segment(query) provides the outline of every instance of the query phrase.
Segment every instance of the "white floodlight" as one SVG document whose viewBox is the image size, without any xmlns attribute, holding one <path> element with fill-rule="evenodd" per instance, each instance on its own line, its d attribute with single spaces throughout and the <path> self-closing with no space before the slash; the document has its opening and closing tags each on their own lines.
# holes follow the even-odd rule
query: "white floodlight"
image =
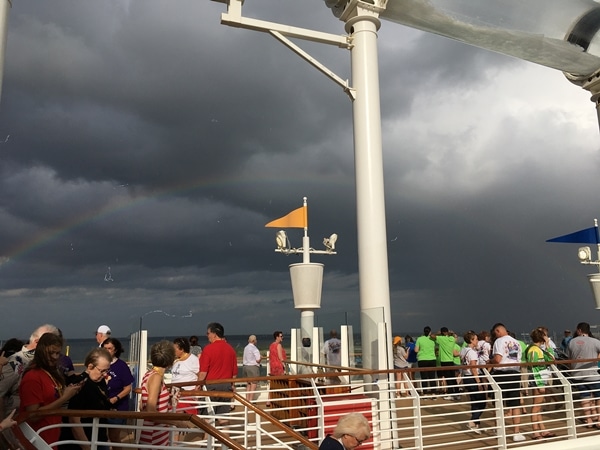
<svg viewBox="0 0 600 450">
<path fill-rule="evenodd" d="M 285 231 L 281 230 L 276 233 L 276 240 L 277 246 L 279 250 L 283 250 L 288 248 L 288 239 Z"/>
<path fill-rule="evenodd" d="M 328 250 L 335 250 L 335 244 L 337 240 L 338 236 L 338 235 L 334 233 L 328 238 L 324 238 L 323 243 Z"/>
<path fill-rule="evenodd" d="M 589 246 L 585 246 L 587 247 L 580 247 L 578 250 L 578 257 L 581 262 L 590 262 L 592 258 L 591 250 Z"/>
</svg>

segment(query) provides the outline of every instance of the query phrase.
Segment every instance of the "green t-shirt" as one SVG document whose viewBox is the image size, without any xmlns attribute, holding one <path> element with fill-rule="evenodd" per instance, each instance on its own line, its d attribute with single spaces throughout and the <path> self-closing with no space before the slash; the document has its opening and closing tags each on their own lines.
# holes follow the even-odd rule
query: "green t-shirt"
<svg viewBox="0 0 600 450">
<path fill-rule="evenodd" d="M 519 344 L 520 344 L 522 353 L 521 362 L 527 362 L 526 357 L 526 353 L 527 345 L 524 341 L 520 340 L 518 340 Z"/>
<path fill-rule="evenodd" d="M 440 359 L 441 362 L 454 362 L 454 357 L 453 353 L 455 344 L 456 344 L 454 336 L 450 336 L 438 335 L 436 337 L 436 341 L 439 347 Z"/>
<path fill-rule="evenodd" d="M 454 349 L 458 353 L 457 356 L 454 356 L 454 364 L 457 365 L 461 365 L 460 353 L 461 347 L 456 343 L 455 342 Z"/>
<path fill-rule="evenodd" d="M 427 336 L 421 336 L 417 338 L 415 345 L 415 350 L 418 349 L 417 358 L 418 361 L 427 360 L 436 360 L 435 349 L 435 342 Z"/>
<path fill-rule="evenodd" d="M 549 362 L 553 361 L 554 357 L 552 353 L 543 350 L 538 346 L 534 344 L 526 347 L 524 353 L 527 362 L 540 362 L 542 361 Z M 537 387 L 542 387 L 546 385 L 548 380 L 551 376 L 545 365 L 530 366 L 528 370 L 532 373 L 533 381 Z"/>
</svg>

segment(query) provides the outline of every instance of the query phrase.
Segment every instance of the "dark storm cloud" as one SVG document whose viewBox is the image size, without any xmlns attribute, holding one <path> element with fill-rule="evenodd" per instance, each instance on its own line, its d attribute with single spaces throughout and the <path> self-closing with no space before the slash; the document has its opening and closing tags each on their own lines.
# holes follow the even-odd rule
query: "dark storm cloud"
<svg viewBox="0 0 600 450">
<path fill-rule="evenodd" d="M 219 320 L 233 333 L 259 333 L 298 325 L 299 314 L 293 307 L 287 266 L 301 258 L 274 253 L 274 230 L 263 225 L 299 207 L 308 196 L 311 247 L 322 248 L 322 238 L 338 233 L 338 256 L 311 258 L 325 264 L 322 308 L 317 314 L 318 325 L 330 328 L 346 321 L 359 324 L 352 106 L 342 89 L 266 34 L 222 26 L 218 20 L 226 5 L 206 0 L 96 2 L 61 0 L 18 0 L 10 13 L 8 48 L 0 114 L 0 254 L 9 260 L 0 266 L 0 301 L 14 316 L 11 321 L 32 327 L 45 321 L 56 322 L 68 336 L 87 336 L 98 322 L 109 323 L 119 336 L 137 329 L 141 317 L 151 332 L 200 334 L 206 321 Z M 590 226 L 597 206 L 597 127 L 589 97 L 552 71 L 383 21 L 379 37 L 389 262 L 393 329 L 415 331 L 426 325 L 484 329 L 499 319 L 523 330 L 534 326 L 527 311 L 551 310 L 543 319 L 550 327 L 572 326 L 592 304 L 585 278 L 586 269 L 577 266 L 573 247 L 543 243 L 547 238 Z M 244 15 L 342 35 L 344 27 L 319 0 L 288 1 L 254 0 L 244 5 Z M 343 78 L 350 78 L 350 52 L 334 47 L 296 42 Z M 287 230 L 293 247 L 301 247 L 302 230 Z M 8 323 L 2 323 L 6 336 L 21 334 Z"/>
</svg>

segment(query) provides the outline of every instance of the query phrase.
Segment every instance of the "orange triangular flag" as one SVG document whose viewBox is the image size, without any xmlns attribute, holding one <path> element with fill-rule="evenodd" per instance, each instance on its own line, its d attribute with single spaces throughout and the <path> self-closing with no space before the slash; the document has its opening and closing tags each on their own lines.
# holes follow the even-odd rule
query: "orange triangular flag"
<svg viewBox="0 0 600 450">
<path fill-rule="evenodd" d="M 264 227 L 287 228 L 307 228 L 307 206 L 303 206 L 291 212 L 285 216 L 267 223 Z"/>
</svg>

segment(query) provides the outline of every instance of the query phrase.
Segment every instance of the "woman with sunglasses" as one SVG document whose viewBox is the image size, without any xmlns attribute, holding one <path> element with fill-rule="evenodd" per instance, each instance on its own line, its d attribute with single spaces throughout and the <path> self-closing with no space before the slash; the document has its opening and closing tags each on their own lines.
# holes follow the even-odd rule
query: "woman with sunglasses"
<svg viewBox="0 0 600 450">
<path fill-rule="evenodd" d="M 269 351 L 269 367 L 271 376 L 284 375 L 285 373 L 285 367 L 283 361 L 287 359 L 287 356 L 285 350 L 282 345 L 283 335 L 283 331 L 275 331 L 273 334 L 274 338 L 274 342 L 270 344 Z"/>
<path fill-rule="evenodd" d="M 69 377 L 69 381 L 83 383 L 81 389 L 69 402 L 68 410 L 110 410 L 112 406 L 109 400 L 106 379 L 109 372 L 112 357 L 106 348 L 95 348 L 87 354 L 84 363 L 85 369 L 83 373 Z M 86 442 L 91 441 L 92 431 L 92 426 L 76 426 L 71 428 L 63 428 L 61 435 L 61 440 L 76 440 Z M 99 444 L 97 450 L 109 450 L 107 430 L 105 427 L 99 427 L 97 440 Z M 88 417 L 81 417 L 69 416 L 68 422 L 75 425 L 91 424 L 94 418 Z M 81 450 L 85 445 L 68 444 L 60 446 L 62 450 Z M 106 424 L 108 419 L 100 419 L 100 424 Z"/>
</svg>

